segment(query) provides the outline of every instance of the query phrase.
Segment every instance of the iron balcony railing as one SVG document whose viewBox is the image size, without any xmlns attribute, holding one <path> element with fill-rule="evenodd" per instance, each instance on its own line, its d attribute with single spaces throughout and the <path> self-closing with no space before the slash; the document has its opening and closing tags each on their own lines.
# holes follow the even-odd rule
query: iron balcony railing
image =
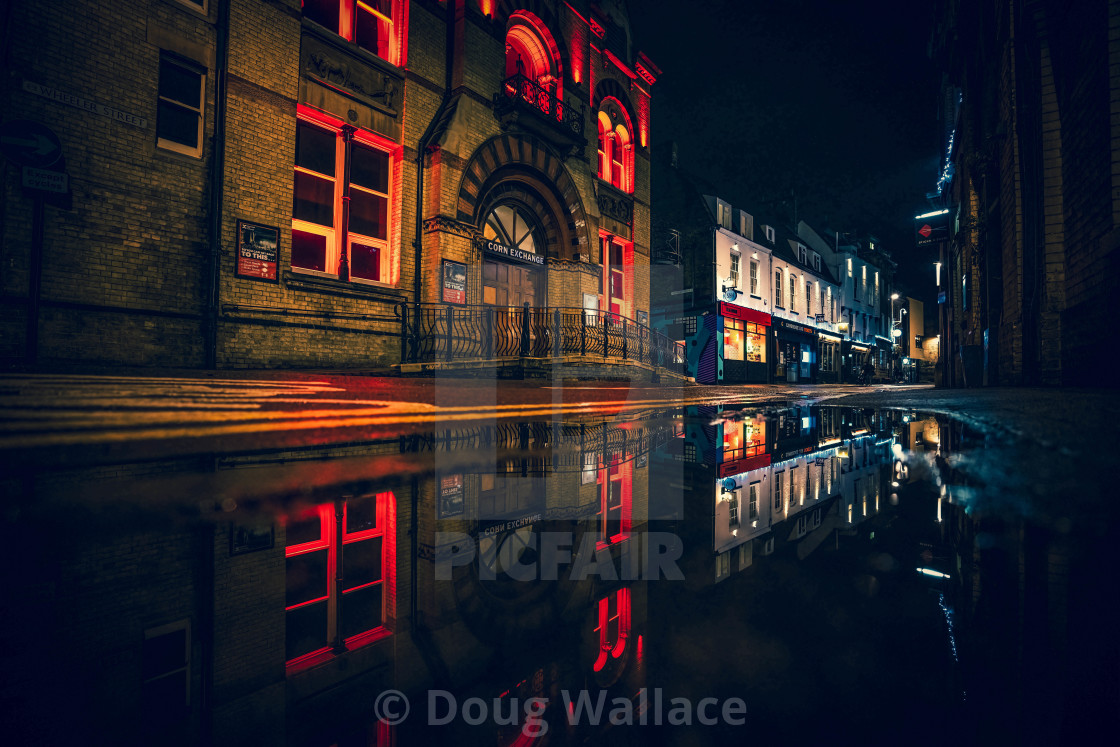
<svg viewBox="0 0 1120 747">
<path fill-rule="evenodd" d="M 434 304 L 398 304 L 396 311 L 401 323 L 401 363 L 427 363 L 445 361 L 530 359 L 557 359 L 567 356 L 597 356 L 607 362 L 632 361 L 683 374 L 687 372 L 684 345 L 630 319 L 605 311 L 576 308 L 545 308 Z"/>
<path fill-rule="evenodd" d="M 501 92 L 508 100 L 523 102 L 533 109 L 544 115 L 572 133 L 582 138 L 584 133 L 584 118 L 585 112 L 582 107 L 578 110 L 567 105 L 550 91 L 526 75 L 518 73 L 504 80 L 501 86 Z"/>
</svg>

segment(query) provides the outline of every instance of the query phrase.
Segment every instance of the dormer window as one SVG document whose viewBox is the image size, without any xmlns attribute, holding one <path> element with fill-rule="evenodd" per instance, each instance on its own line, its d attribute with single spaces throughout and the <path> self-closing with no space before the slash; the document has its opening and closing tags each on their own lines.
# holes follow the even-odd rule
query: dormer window
<svg viewBox="0 0 1120 747">
<path fill-rule="evenodd" d="M 775 232 L 773 226 L 766 225 L 764 228 L 766 239 L 771 243 L 775 243 Z"/>
<path fill-rule="evenodd" d="M 739 234 L 745 238 L 753 241 L 753 218 L 750 214 L 740 211 L 739 216 Z"/>
<path fill-rule="evenodd" d="M 731 230 L 731 207 L 722 201 L 717 200 L 717 223 L 722 227 L 728 230 Z"/>
<path fill-rule="evenodd" d="M 798 253 L 799 261 L 802 265 L 806 265 L 806 255 L 807 251 L 805 246 L 801 245 L 798 245 Z"/>
</svg>

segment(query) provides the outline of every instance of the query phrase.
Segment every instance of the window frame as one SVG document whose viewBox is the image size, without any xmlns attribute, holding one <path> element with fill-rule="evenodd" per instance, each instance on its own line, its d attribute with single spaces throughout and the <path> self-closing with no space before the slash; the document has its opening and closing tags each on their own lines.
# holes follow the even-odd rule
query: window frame
<svg viewBox="0 0 1120 747">
<path fill-rule="evenodd" d="M 335 655 L 359 648 L 391 634 L 387 622 L 389 617 L 391 588 L 395 585 L 395 496 L 391 491 L 343 498 L 316 506 L 312 510 L 318 514 L 320 533 L 317 539 L 289 546 L 285 537 L 284 556 L 286 560 L 326 549 L 326 595 L 290 605 L 285 601 L 285 614 L 317 602 L 326 601 L 326 625 L 323 631 L 323 645 L 285 661 L 289 674 L 319 663 Z M 339 601 L 347 594 L 377 585 L 381 586 L 380 624 L 343 638 L 344 623 L 339 612 Z M 344 587 L 346 570 L 342 557 L 347 546 L 377 538 L 381 539 L 379 579 L 348 588 Z M 358 500 L 374 500 L 375 524 L 373 528 L 350 532 L 347 527 L 350 502 Z M 341 502 L 341 529 L 339 525 L 338 506 Z M 285 535 L 290 517 L 285 517 Z M 342 562 L 342 577 L 338 569 Z"/>
<path fill-rule="evenodd" d="M 399 146 L 384 140 L 373 133 L 356 128 L 352 131 L 349 145 L 342 129 L 349 126 L 336 119 L 302 110 L 297 113 L 296 121 L 298 146 L 298 129 L 302 124 L 334 136 L 334 176 L 329 176 L 298 165 L 293 157 L 293 206 L 291 220 L 291 230 L 323 236 L 327 243 L 323 271 L 294 265 L 295 240 L 293 235 L 288 263 L 289 270 L 293 273 L 379 287 L 395 287 L 392 249 L 394 233 L 393 216 L 396 181 L 396 164 Z M 341 228 L 344 203 L 343 196 L 347 185 L 343 183 L 343 175 L 350 173 L 351 203 L 354 190 L 374 196 L 385 201 L 385 239 L 353 231 L 353 220 L 348 221 L 346 240 L 346 247 L 342 246 Z M 333 182 L 332 201 L 332 225 L 328 226 L 296 218 L 294 214 L 295 187 L 295 173 L 303 173 L 322 179 L 330 178 Z M 355 148 L 363 148 L 381 153 L 386 159 L 386 193 L 380 193 L 375 189 L 355 182 L 353 173 L 347 167 L 347 157 L 352 161 Z M 378 279 L 355 276 L 353 266 L 354 244 L 374 247 L 378 250 Z M 344 250 L 347 257 L 348 278 L 341 278 L 339 269 Z"/>
<path fill-rule="evenodd" d="M 376 9 L 365 0 L 337 0 L 338 12 L 338 28 L 331 28 L 305 14 L 301 7 L 301 16 L 308 21 L 364 51 L 392 65 L 398 65 L 400 43 L 397 37 L 396 21 L 392 18 L 401 14 L 399 0 L 388 0 L 389 15 L 385 15 L 381 10 Z M 384 53 L 372 50 L 357 40 L 359 10 L 363 10 L 378 19 L 378 40 L 381 38 L 382 24 L 387 24 L 385 35 L 386 49 Z"/>
<path fill-rule="evenodd" d="M 204 139 L 207 84 L 207 67 L 167 49 L 160 49 L 156 94 L 157 111 L 156 118 L 156 148 L 196 158 L 201 158 L 204 150 Z M 171 106 L 194 112 L 198 117 L 196 143 L 193 147 L 160 136 L 159 108 L 165 102 Z M 165 63 L 199 77 L 199 106 L 196 110 L 192 105 L 164 96 L 160 89 L 160 85 L 163 79 L 163 70 Z"/>
</svg>

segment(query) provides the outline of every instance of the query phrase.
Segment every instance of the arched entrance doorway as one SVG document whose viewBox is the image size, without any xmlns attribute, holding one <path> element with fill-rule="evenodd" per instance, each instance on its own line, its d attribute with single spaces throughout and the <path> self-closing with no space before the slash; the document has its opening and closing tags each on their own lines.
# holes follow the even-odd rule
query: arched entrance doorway
<svg viewBox="0 0 1120 747">
<path fill-rule="evenodd" d="M 483 302 L 491 305 L 521 307 L 525 305 L 535 307 L 542 292 L 543 274 L 536 260 L 544 256 L 546 249 L 544 234 L 539 222 L 524 204 L 514 199 L 506 199 L 495 204 L 485 218 L 483 226 L 482 290 Z"/>
</svg>

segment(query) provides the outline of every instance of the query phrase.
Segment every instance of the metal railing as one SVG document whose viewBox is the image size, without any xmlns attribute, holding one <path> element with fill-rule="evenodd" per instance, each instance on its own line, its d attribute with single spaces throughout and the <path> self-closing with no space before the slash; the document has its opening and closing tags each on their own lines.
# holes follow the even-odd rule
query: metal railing
<svg viewBox="0 0 1120 747">
<path fill-rule="evenodd" d="M 684 345 L 626 317 L 604 311 L 565 307 L 541 308 L 480 305 L 400 304 L 395 309 L 401 324 L 401 363 L 426 363 L 444 361 L 534 359 L 557 359 L 567 356 L 599 357 L 605 362 L 632 361 L 683 374 L 686 370 Z"/>
<path fill-rule="evenodd" d="M 514 101 L 520 100 L 581 138 L 584 132 L 584 118 L 585 112 L 582 107 L 579 111 L 567 105 L 550 91 L 526 75 L 518 73 L 504 80 L 500 89 L 503 96 Z"/>
</svg>

